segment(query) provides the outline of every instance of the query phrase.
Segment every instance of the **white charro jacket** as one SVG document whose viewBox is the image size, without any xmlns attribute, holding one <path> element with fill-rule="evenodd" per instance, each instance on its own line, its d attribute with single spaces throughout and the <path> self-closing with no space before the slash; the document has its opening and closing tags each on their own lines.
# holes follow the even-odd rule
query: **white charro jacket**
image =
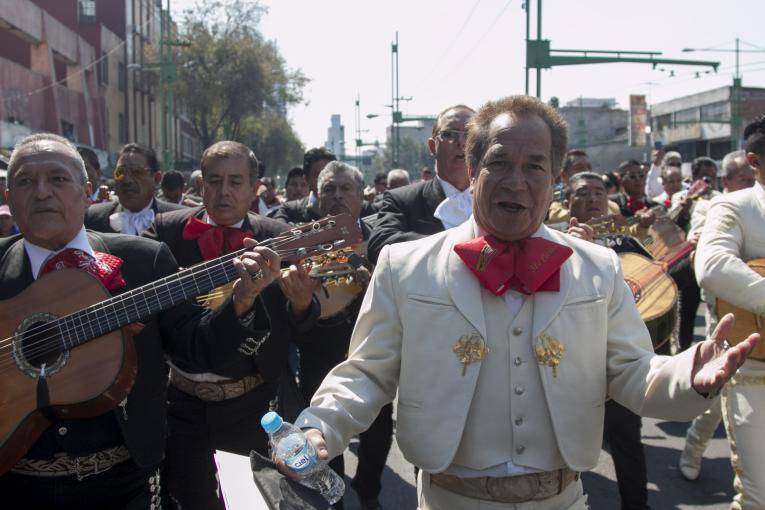
<svg viewBox="0 0 765 510">
<path fill-rule="evenodd" d="M 453 249 L 454 245 L 474 238 L 474 223 L 469 221 L 460 226 L 420 240 L 384 247 L 361 309 L 351 341 L 349 358 L 332 370 L 296 422 L 301 428 L 314 427 L 323 431 L 331 457 L 342 453 L 353 436 L 369 427 L 383 405 L 393 400 L 398 389 L 397 441 L 406 459 L 428 472 L 440 472 L 450 466 L 461 443 L 482 362 L 469 363 L 464 370 L 452 348 L 461 336 L 476 333 L 485 339 L 490 316 L 485 315 L 480 284 Z M 615 252 L 544 227 L 540 231 L 543 238 L 572 247 L 574 253 L 561 268 L 560 292 L 539 292 L 534 295 L 530 342 L 547 333 L 566 347 L 555 377 L 549 366 L 538 365 L 545 401 L 551 418 L 553 438 L 541 432 L 534 440 L 544 445 L 556 443 L 564 463 L 574 470 L 585 471 L 596 465 L 601 447 L 605 401 L 608 395 L 640 415 L 675 420 L 690 420 L 708 408 L 708 402 L 691 388 L 691 371 L 695 347 L 673 358 L 654 355 L 650 338 L 623 277 Z M 503 420 L 511 427 L 510 416 L 497 414 L 481 420 Z"/>
</svg>

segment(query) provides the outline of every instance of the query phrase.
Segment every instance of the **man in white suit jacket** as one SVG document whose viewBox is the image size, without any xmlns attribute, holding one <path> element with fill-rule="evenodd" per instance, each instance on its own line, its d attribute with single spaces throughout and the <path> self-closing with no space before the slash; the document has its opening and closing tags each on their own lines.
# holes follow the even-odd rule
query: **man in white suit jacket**
<svg viewBox="0 0 765 510">
<path fill-rule="evenodd" d="M 608 395 L 640 415 L 689 421 L 709 405 L 701 394 L 717 391 L 753 347 L 754 338 L 723 353 L 722 336 L 673 358 L 654 356 L 647 331 L 622 276 L 617 257 L 612 251 L 551 230 L 542 225 L 566 145 L 566 125 L 553 109 L 532 97 L 514 96 L 485 105 L 469 124 L 466 156 L 474 187 L 474 219 L 445 232 L 417 241 L 384 247 L 357 320 L 348 359 L 329 374 L 298 421 L 325 458 L 341 454 L 353 435 L 367 428 L 383 405 L 393 400 L 398 389 L 397 441 L 406 458 L 421 469 L 418 484 L 419 507 L 423 509 L 477 509 L 489 500 L 492 508 L 581 509 L 587 504 L 577 473 L 595 466 L 602 437 L 604 403 Z M 496 272 L 495 260 L 504 261 L 501 249 L 481 263 L 486 245 L 470 268 L 457 252 L 467 243 L 490 241 L 512 250 L 543 244 L 541 251 L 512 252 L 518 261 L 528 256 L 523 272 L 516 264 L 514 275 L 523 280 L 552 270 L 545 286 L 534 293 L 529 283 L 503 293 L 483 278 Z M 567 258 L 559 267 L 550 267 L 549 262 L 565 251 Z"/>
<path fill-rule="evenodd" d="M 712 201 L 695 256 L 695 267 L 700 286 L 712 294 L 738 307 L 759 315 L 765 315 L 765 279 L 746 265 L 746 261 L 765 256 L 765 145 L 765 115 L 745 128 L 746 157 L 755 174 L 757 181 L 752 187 L 726 194 Z M 732 510 L 765 508 L 765 447 L 763 441 L 765 434 L 765 364 L 762 360 L 748 359 L 722 393 L 722 410 L 731 447 L 731 459 L 735 474 L 734 487 L 737 493 L 731 506 Z"/>
</svg>

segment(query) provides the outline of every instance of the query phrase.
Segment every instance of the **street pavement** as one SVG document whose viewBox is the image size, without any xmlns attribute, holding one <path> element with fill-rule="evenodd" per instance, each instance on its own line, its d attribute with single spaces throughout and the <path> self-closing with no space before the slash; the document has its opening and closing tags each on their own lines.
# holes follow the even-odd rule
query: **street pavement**
<svg viewBox="0 0 765 510">
<path fill-rule="evenodd" d="M 685 481 L 676 465 L 684 443 L 685 433 L 689 424 L 649 419 L 643 419 L 642 436 L 647 464 L 649 504 L 654 510 L 688 510 L 692 509 L 727 510 L 734 492 L 732 486 L 733 474 L 729 459 L 730 452 L 722 425 L 718 429 L 705 454 L 700 478 L 694 482 Z M 383 488 L 380 499 L 384 510 L 404 510 L 415 509 L 417 505 L 414 471 L 413 466 L 404 459 L 394 440 L 393 445 L 383 477 Z M 602 450 L 597 466 L 593 471 L 583 474 L 583 483 L 592 510 L 619 510 L 620 506 L 615 474 L 611 457 L 606 450 Z M 356 468 L 356 444 L 355 440 L 345 454 L 347 492 L 344 500 L 345 510 L 356 510 L 360 508 L 356 495 L 349 484 Z M 704 314 L 698 314 L 695 331 L 697 339 L 702 339 L 704 334 Z"/>
</svg>

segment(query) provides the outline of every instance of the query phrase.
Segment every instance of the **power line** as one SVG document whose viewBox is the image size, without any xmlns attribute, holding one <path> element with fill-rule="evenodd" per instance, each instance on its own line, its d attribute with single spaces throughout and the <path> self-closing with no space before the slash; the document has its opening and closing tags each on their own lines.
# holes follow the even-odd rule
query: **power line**
<svg viewBox="0 0 765 510">
<path fill-rule="evenodd" d="M 432 67 L 429 71 L 415 88 L 415 91 L 420 89 L 432 76 L 439 67 L 444 59 L 451 51 L 472 18 L 482 0 L 476 0 L 462 25 L 457 32 L 451 42 L 437 59 Z"/>
<path fill-rule="evenodd" d="M 487 29 L 479 39 L 463 57 L 462 59 L 438 80 L 440 82 L 451 75 L 462 66 L 462 65 L 475 51 L 490 33 L 503 16 L 509 6 L 512 2 L 512 0 L 508 0 L 501 10 L 493 20 Z"/>
</svg>

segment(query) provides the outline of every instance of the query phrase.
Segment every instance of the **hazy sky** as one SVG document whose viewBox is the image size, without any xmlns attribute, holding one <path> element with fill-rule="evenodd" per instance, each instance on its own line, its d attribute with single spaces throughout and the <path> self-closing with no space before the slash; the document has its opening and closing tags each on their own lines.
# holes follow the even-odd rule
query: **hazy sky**
<svg viewBox="0 0 765 510">
<path fill-rule="evenodd" d="M 269 8 L 260 25 L 264 36 L 276 41 L 289 67 L 301 69 L 311 81 L 305 89 L 306 104 L 291 109 L 290 118 L 306 147 L 323 145 L 331 114 L 339 112 L 346 127 L 346 144 L 351 154 L 356 129 L 354 103 L 357 93 L 361 96 L 363 139 L 385 141 L 385 128 L 390 121 L 391 78 L 390 43 L 399 30 L 400 94 L 414 99 L 401 105 L 405 115 L 432 114 L 451 104 L 462 103 L 477 107 L 488 100 L 524 92 L 525 38 L 525 13 L 520 0 L 275 0 L 261 2 Z M 551 40 L 551 48 L 662 51 L 663 57 L 721 61 L 718 74 L 705 74 L 706 68 L 668 65 L 663 73 L 646 64 L 609 64 L 559 67 L 542 72 L 542 99 L 558 96 L 563 103 L 578 97 L 612 97 L 628 108 L 628 94 L 648 94 L 653 102 L 660 101 L 730 84 L 735 60 L 733 53 L 710 52 L 682 53 L 683 48 L 733 48 L 736 36 L 742 39 L 742 49 L 765 48 L 762 26 L 765 19 L 765 1 L 761 0 L 544 0 L 542 36 Z M 765 86 L 765 51 L 741 53 L 744 86 Z M 173 12 L 194 4 L 193 0 L 172 0 Z M 536 2 L 532 0 L 532 38 L 536 38 Z M 365 114 L 381 114 L 379 118 L 366 120 Z M 535 91 L 532 72 L 531 93 Z"/>
</svg>

